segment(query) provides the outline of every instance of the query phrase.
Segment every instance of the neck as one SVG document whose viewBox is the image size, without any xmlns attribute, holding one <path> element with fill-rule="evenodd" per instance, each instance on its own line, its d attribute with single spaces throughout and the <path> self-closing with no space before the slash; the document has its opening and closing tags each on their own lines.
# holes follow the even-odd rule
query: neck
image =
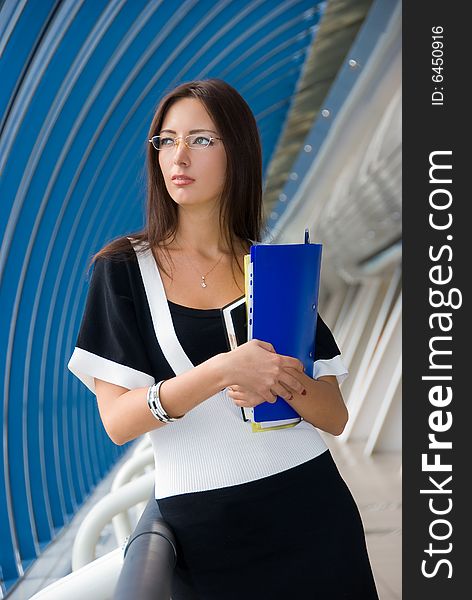
<svg viewBox="0 0 472 600">
<path fill-rule="evenodd" d="M 230 252 L 220 228 L 218 214 L 208 214 L 208 211 L 191 211 L 179 208 L 179 221 L 175 237 L 175 242 L 176 246 L 193 253 L 198 254 L 204 257 L 217 259 L 221 254 Z"/>
</svg>

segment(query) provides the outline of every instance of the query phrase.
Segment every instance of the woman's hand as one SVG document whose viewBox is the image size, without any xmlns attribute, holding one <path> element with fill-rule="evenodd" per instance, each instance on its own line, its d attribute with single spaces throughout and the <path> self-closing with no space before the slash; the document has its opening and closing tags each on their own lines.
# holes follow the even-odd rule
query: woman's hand
<svg viewBox="0 0 472 600">
<path fill-rule="evenodd" d="M 228 396 L 233 400 L 235 405 L 239 407 L 251 408 L 265 402 L 275 403 L 278 395 L 288 401 L 293 399 L 294 393 L 290 392 L 284 387 L 280 388 L 284 391 L 273 393 L 271 387 L 271 396 L 266 398 L 254 392 L 250 392 L 237 385 L 232 386 L 227 388 Z M 304 393 L 304 391 L 299 393 Z"/>
<path fill-rule="evenodd" d="M 295 393 L 303 394 L 304 388 L 298 379 L 290 373 L 291 368 L 303 373 L 304 369 L 303 364 L 298 359 L 276 353 L 272 344 L 260 340 L 254 339 L 238 347 L 225 355 L 227 359 L 228 379 L 231 383 L 228 387 L 228 394 L 234 401 L 236 405 L 244 407 L 252 407 L 266 401 L 274 403 L 279 396 L 289 400 Z"/>
</svg>

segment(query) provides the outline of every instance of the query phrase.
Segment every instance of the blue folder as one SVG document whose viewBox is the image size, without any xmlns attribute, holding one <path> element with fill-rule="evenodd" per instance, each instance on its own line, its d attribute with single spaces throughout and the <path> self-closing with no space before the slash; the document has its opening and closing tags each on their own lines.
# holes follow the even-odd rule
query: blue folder
<svg viewBox="0 0 472 600">
<path fill-rule="evenodd" d="M 248 335 L 249 339 L 258 339 L 269 342 L 273 345 L 277 353 L 298 358 L 304 364 L 306 374 L 312 375 L 318 306 L 318 297 L 321 263 L 322 245 L 309 243 L 307 231 L 304 244 L 255 244 L 250 249 L 251 264 L 249 284 L 249 306 Z M 295 410 L 283 398 L 279 397 L 275 403 L 264 402 L 254 408 L 254 421 L 259 422 L 274 421 L 299 417 Z"/>
</svg>

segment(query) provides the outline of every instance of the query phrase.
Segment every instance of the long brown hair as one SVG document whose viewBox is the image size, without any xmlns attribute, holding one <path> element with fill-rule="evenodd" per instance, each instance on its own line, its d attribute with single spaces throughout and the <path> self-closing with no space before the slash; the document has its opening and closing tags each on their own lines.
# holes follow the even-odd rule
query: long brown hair
<svg viewBox="0 0 472 600">
<path fill-rule="evenodd" d="M 162 98 L 153 117 L 147 139 L 159 133 L 166 114 L 172 104 L 183 98 L 196 98 L 202 103 L 215 124 L 222 138 L 227 158 L 226 176 L 220 203 L 219 220 L 224 239 L 231 251 L 232 257 L 236 259 L 235 243 L 236 239 L 248 246 L 252 241 L 260 241 L 263 227 L 262 184 L 262 153 L 257 123 L 249 106 L 235 88 L 219 78 L 193 81 L 181 84 Z M 152 250 L 160 268 L 166 272 L 154 249 L 176 234 L 178 222 L 178 207 L 169 194 L 159 165 L 157 153 L 147 140 L 147 187 L 146 220 L 144 228 L 128 235 L 143 244 L 140 251 Z M 89 267 L 100 257 L 126 256 L 131 247 L 127 236 L 121 236 L 106 245 L 92 257 Z"/>
</svg>

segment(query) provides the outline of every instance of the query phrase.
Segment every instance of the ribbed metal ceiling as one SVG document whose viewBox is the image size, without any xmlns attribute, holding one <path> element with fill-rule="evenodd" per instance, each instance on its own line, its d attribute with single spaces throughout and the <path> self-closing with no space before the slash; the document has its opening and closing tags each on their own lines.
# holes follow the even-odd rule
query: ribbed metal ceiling
<svg viewBox="0 0 472 600">
<path fill-rule="evenodd" d="M 295 93 L 291 108 L 285 123 L 268 171 L 264 194 L 265 209 L 269 215 L 285 185 L 294 162 L 306 137 L 319 113 L 326 97 L 361 26 L 372 3 L 372 0 L 331 0 L 326 7 L 323 18 L 319 24 L 306 60 Z"/>
<path fill-rule="evenodd" d="M 372 6 L 330 86 L 328 94 L 319 105 L 323 110 L 318 111 L 302 144 L 293 143 L 286 137 L 289 153 L 296 154 L 295 159 L 287 171 L 288 161 L 284 164 L 281 150 L 285 144 L 281 143 L 270 168 L 268 182 L 275 182 L 269 194 L 271 211 L 268 216 L 271 227 L 270 239 L 278 243 L 301 241 L 305 227 L 310 227 L 312 241 L 324 244 L 323 265 L 325 281 L 329 275 L 333 287 L 342 284 L 342 280 L 352 283 L 384 267 L 388 263 L 398 263 L 401 257 L 401 193 L 401 171 L 402 153 L 401 130 L 401 3 L 388 0 L 378 0 Z M 284 177 L 273 176 L 276 163 L 281 171 L 285 169 Z M 286 123 L 297 122 L 291 113 Z M 320 42 L 320 31 L 313 46 Z"/>
</svg>

